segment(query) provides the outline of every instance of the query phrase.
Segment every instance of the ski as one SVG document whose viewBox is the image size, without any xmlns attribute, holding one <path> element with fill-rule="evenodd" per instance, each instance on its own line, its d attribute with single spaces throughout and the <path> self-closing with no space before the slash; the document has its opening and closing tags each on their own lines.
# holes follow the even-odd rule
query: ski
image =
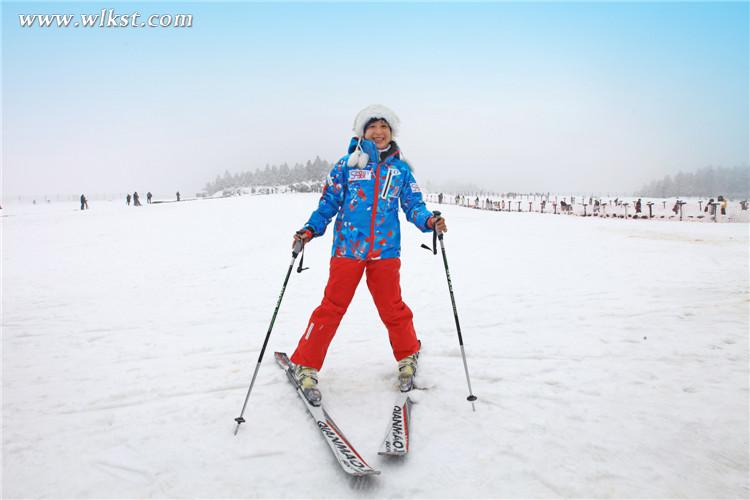
<svg viewBox="0 0 750 500">
<path fill-rule="evenodd" d="M 344 435 L 327 412 L 322 404 L 314 407 L 305 396 L 293 375 L 294 366 L 285 353 L 275 352 L 275 358 L 280 367 L 286 372 L 288 380 L 292 383 L 307 409 L 343 470 L 353 476 L 363 476 L 380 474 L 380 471 L 369 466 Z"/>
<path fill-rule="evenodd" d="M 412 400 L 410 398 L 408 392 L 400 392 L 392 408 L 385 436 L 382 442 L 378 453 L 379 455 L 402 456 L 406 455 L 409 450 L 410 426 Z"/>
</svg>

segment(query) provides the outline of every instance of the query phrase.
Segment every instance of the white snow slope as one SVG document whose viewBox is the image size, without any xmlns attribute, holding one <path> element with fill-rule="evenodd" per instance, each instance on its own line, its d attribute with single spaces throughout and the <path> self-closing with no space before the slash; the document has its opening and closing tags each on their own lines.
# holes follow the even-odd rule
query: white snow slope
<svg viewBox="0 0 750 500">
<path fill-rule="evenodd" d="M 291 257 L 291 233 L 303 224 L 317 203 L 317 195 L 270 195 L 127 208 L 123 203 L 94 203 L 83 213 L 72 204 L 3 207 L 2 497 L 299 497 L 398 498 L 427 497 L 748 497 L 748 225 L 600 219 L 492 212 L 443 205 L 450 229 L 445 239 L 477 406 L 472 413 L 442 261 L 418 246 L 431 238 L 403 221 L 402 288 L 424 346 L 409 457 L 390 461 L 376 455 L 395 393 L 395 365 L 384 330 L 364 284 L 359 288 L 320 373 L 326 407 L 356 447 L 383 475 L 367 480 L 350 480 L 340 469 L 273 358 L 273 350 L 292 352 L 313 308 L 319 303 L 327 276 L 331 232 L 309 245 L 304 262 L 312 269 L 292 276 L 239 435 L 232 435 L 237 418 Z"/>
</svg>

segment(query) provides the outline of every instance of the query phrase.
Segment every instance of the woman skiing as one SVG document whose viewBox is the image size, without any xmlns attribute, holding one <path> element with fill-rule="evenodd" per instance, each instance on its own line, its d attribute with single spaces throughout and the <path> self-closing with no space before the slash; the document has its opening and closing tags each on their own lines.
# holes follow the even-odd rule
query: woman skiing
<svg viewBox="0 0 750 500">
<path fill-rule="evenodd" d="M 445 219 L 433 216 L 426 207 L 410 167 L 400 156 L 400 150 L 393 138 L 398 133 L 399 119 L 393 111 L 381 105 L 372 105 L 364 109 L 356 116 L 353 129 L 355 136 L 351 139 L 347 154 L 336 163 L 329 174 L 318 206 L 302 229 L 293 236 L 304 243 L 323 235 L 332 218 L 336 215 L 329 277 L 321 304 L 313 312 L 291 360 L 295 365 L 295 375 L 306 397 L 314 404 L 320 404 L 321 394 L 317 388 L 318 376 L 330 343 L 364 273 L 380 317 L 387 329 L 394 356 L 397 361 L 402 389 L 409 390 L 416 370 L 420 344 L 413 326 L 412 312 L 402 299 L 400 285 L 400 228 L 398 213 L 400 205 L 409 221 L 422 231 L 447 231 Z"/>
</svg>

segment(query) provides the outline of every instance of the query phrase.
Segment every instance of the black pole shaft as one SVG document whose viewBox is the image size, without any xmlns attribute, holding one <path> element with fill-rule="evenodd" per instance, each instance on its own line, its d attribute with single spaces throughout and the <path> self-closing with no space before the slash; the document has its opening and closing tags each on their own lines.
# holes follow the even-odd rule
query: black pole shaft
<svg viewBox="0 0 750 500">
<path fill-rule="evenodd" d="M 438 239 L 440 243 L 441 251 L 449 290 L 459 343 L 469 391 L 469 395 L 466 399 L 471 402 L 473 411 L 475 411 L 474 401 L 478 399 L 473 393 L 471 386 L 470 379 L 463 341 L 457 310 L 446 254 L 442 233 L 438 233 Z"/>
<path fill-rule="evenodd" d="M 292 260 L 287 271 L 281 291 L 267 332 L 258 359 L 243 405 L 240 416 L 234 419 L 237 423 L 234 433 L 236 435 L 241 424 L 246 421 L 243 417 L 260 367 L 274 324 L 293 268 L 297 256 L 301 250 L 303 245 L 299 240 L 296 240 L 292 255 Z"/>
</svg>

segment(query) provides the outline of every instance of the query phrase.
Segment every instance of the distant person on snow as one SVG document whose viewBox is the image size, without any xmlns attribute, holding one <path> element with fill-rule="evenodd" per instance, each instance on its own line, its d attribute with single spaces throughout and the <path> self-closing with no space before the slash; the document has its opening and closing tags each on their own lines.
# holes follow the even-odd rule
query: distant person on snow
<svg viewBox="0 0 750 500">
<path fill-rule="evenodd" d="M 149 192 L 147 192 L 147 203 L 150 204 L 152 203 L 152 194 L 149 190 Z"/>
<path fill-rule="evenodd" d="M 87 209 L 89 208 L 88 205 L 87 199 L 83 193 L 80 198 L 81 210 Z"/>
<path fill-rule="evenodd" d="M 704 208 L 704 213 L 708 212 L 710 207 L 711 210 L 710 215 L 713 215 L 715 211 L 713 204 L 715 202 L 713 198 L 710 198 L 705 207 Z"/>
<path fill-rule="evenodd" d="M 176 200 L 179 202 L 181 198 L 180 195 L 179 191 L 177 192 L 176 193 Z"/>
<path fill-rule="evenodd" d="M 336 215 L 329 277 L 321 304 L 314 311 L 291 359 L 295 365 L 295 376 L 306 397 L 314 404 L 320 404 L 321 395 L 318 389 L 318 371 L 322 367 L 327 350 L 350 303 L 364 273 L 367 277 L 367 284 L 381 318 L 387 329 L 394 357 L 398 363 L 399 380 L 402 386 L 410 388 L 416 371 L 420 345 L 412 320 L 413 313 L 402 300 L 400 282 L 400 242 L 399 205 L 410 222 L 423 232 L 447 232 L 445 219 L 435 216 L 426 208 L 420 188 L 413 176 L 411 167 L 401 156 L 399 147 L 393 139 L 398 133 L 399 119 L 393 111 L 381 105 L 371 105 L 359 112 L 355 119 L 353 130 L 356 135 L 350 141 L 347 154 L 338 161 L 331 170 L 317 208 L 304 226 L 293 236 L 304 243 L 323 235 L 332 218 Z"/>
<path fill-rule="evenodd" d="M 128 193 L 126 197 L 126 201 L 128 206 L 130 206 L 131 200 L 131 195 Z"/>
<path fill-rule="evenodd" d="M 134 206 L 141 206 L 141 204 L 139 200 L 139 194 L 136 192 L 134 192 L 133 195 L 133 202 Z"/>
<path fill-rule="evenodd" d="M 640 214 L 642 209 L 642 201 L 640 197 L 636 202 L 635 205 L 635 210 L 636 214 Z"/>
<path fill-rule="evenodd" d="M 727 201 L 722 195 L 719 195 L 717 201 L 721 203 L 720 204 L 721 215 L 726 215 Z"/>
</svg>

